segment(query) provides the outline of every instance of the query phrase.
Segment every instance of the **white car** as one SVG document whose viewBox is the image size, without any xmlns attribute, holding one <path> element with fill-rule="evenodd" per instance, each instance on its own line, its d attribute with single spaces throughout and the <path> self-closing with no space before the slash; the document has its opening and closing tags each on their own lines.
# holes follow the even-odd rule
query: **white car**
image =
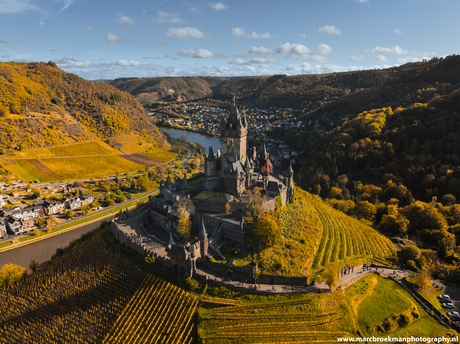
<svg viewBox="0 0 460 344">
<path fill-rule="evenodd" d="M 450 299 L 450 296 L 448 295 L 440 295 L 436 297 L 439 299 L 442 300 Z"/>
<path fill-rule="evenodd" d="M 442 306 L 445 308 L 449 308 L 450 309 L 454 308 L 454 307 L 453 303 L 447 302 L 443 303 L 442 302 Z"/>
<path fill-rule="evenodd" d="M 449 312 L 446 314 L 450 317 L 457 316 L 460 314 L 456 311 L 450 311 L 452 312 Z"/>
</svg>

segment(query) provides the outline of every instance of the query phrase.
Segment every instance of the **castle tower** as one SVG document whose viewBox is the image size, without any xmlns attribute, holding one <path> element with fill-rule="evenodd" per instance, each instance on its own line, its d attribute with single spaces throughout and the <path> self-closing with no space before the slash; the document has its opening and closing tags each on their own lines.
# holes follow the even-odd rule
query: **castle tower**
<svg viewBox="0 0 460 344">
<path fill-rule="evenodd" d="M 246 159 L 247 141 L 247 124 L 246 117 L 242 120 L 235 102 L 235 96 L 233 99 L 233 104 L 231 108 L 230 114 L 226 121 L 222 121 L 220 125 L 221 140 L 222 168 L 223 171 L 228 168 L 229 163 L 235 163 L 240 160 L 244 163 Z"/>
<path fill-rule="evenodd" d="M 206 229 L 205 227 L 203 217 L 201 227 L 199 233 L 200 249 L 200 253 L 202 260 L 207 255 L 208 251 L 208 239 Z"/>
<path fill-rule="evenodd" d="M 215 157 L 213 151 L 212 145 L 210 145 L 209 148 L 209 153 L 206 158 L 205 161 L 205 176 L 212 176 L 215 174 L 216 168 L 216 162 Z"/>
</svg>

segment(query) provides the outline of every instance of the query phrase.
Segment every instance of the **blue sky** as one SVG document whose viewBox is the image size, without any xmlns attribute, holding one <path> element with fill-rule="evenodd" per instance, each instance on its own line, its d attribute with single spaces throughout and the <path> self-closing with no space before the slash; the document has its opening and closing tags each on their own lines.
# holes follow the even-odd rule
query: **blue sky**
<svg viewBox="0 0 460 344">
<path fill-rule="evenodd" d="M 388 67 L 416 61 L 460 53 L 460 19 L 460 0 L 225 0 L 221 1 L 167 0 L 0 0 L 0 62 L 17 61 L 53 61 L 62 69 L 90 80 L 125 77 L 184 76 L 237 76 L 287 74 L 314 74 Z"/>
</svg>

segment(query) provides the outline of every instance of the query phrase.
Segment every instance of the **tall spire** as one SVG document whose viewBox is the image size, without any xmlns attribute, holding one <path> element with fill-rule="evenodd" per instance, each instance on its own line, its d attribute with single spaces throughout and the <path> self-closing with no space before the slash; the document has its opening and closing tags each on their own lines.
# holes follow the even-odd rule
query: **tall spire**
<svg viewBox="0 0 460 344">
<path fill-rule="evenodd" d="M 171 248 L 174 244 L 173 236 L 172 234 L 172 230 L 170 233 L 169 245 Z"/>
<path fill-rule="evenodd" d="M 206 229 L 204 224 L 204 220 L 202 217 L 202 222 L 201 227 L 199 233 L 199 239 L 201 240 L 208 236 L 207 235 Z"/>
<path fill-rule="evenodd" d="M 209 148 L 209 153 L 207 159 L 207 161 L 212 162 L 216 161 L 215 160 L 215 159 L 212 146 L 210 143 Z"/>
</svg>

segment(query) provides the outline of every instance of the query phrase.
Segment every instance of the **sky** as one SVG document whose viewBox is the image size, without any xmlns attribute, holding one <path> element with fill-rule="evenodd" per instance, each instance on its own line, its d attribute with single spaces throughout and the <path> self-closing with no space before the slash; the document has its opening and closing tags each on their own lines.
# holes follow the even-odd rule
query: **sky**
<svg viewBox="0 0 460 344">
<path fill-rule="evenodd" d="M 182 76 L 231 76 L 320 74 L 356 70 L 382 68 L 460 53 L 460 39 L 459 0 L 224 0 L 220 1 L 166 0 L 0 0 L 0 62 L 18 62 L 53 61 L 63 70 L 90 80 L 131 77 Z"/>
</svg>

